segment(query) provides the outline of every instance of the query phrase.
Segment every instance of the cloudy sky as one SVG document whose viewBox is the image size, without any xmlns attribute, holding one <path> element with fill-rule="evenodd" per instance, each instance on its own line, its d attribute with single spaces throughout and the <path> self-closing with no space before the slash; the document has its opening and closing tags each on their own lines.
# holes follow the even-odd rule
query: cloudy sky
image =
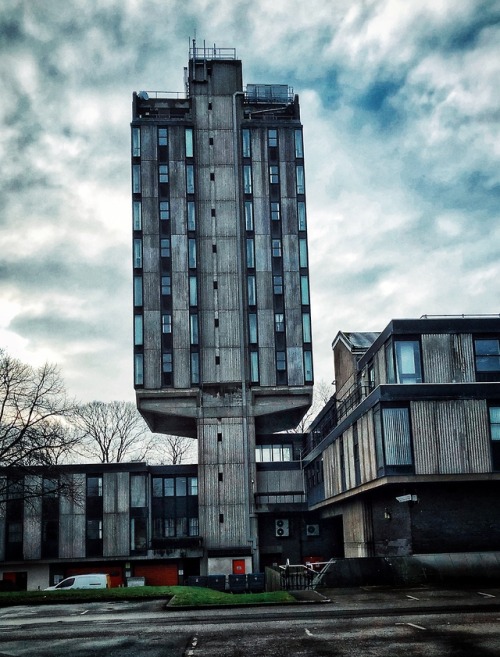
<svg viewBox="0 0 500 657">
<path fill-rule="evenodd" d="M 131 94 L 135 90 L 183 91 L 183 69 L 187 62 L 190 36 L 218 47 L 234 47 L 243 63 L 244 83 L 287 83 L 300 95 L 305 142 L 316 380 L 332 381 L 331 342 L 339 330 L 380 331 L 392 318 L 439 314 L 484 314 L 500 312 L 500 202 L 500 0 L 307 0 L 2 0 L 0 7 L 0 114 L 1 192 L 0 215 L 0 346 L 32 365 L 48 361 L 58 363 L 70 393 L 81 400 L 132 400 L 130 149 Z"/>
</svg>

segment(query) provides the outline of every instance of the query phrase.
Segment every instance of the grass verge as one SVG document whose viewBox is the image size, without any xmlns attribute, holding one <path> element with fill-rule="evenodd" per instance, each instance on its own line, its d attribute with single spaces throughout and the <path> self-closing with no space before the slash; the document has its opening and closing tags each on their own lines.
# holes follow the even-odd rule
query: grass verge
<svg viewBox="0 0 500 657">
<path fill-rule="evenodd" d="M 237 604 L 235 605 L 274 603 L 289 603 L 295 601 L 293 597 L 286 592 L 235 594 L 219 592 L 206 588 L 183 586 L 162 587 L 144 586 L 145 587 L 116 588 L 97 590 L 40 591 L 0 592 L 0 606 L 4 607 L 20 605 L 28 605 L 109 601 L 137 601 L 151 599 L 161 599 L 170 600 L 170 606 L 176 607 Z"/>
</svg>

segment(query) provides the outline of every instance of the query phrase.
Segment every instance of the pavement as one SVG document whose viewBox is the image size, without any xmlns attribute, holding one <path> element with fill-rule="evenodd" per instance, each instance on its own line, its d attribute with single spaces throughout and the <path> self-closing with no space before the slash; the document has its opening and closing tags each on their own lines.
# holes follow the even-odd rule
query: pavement
<svg viewBox="0 0 500 657">
<path fill-rule="evenodd" d="M 289 591 L 300 604 L 322 604 L 333 605 L 337 610 L 349 613 L 379 613 L 383 610 L 405 611 L 426 612 L 444 608 L 457 612 L 481 610 L 485 611 L 500 610 L 500 587 L 491 588 L 479 587 L 455 588 L 445 588 L 429 586 L 407 588 L 389 587 L 365 587 L 343 588 L 296 591 Z"/>
</svg>

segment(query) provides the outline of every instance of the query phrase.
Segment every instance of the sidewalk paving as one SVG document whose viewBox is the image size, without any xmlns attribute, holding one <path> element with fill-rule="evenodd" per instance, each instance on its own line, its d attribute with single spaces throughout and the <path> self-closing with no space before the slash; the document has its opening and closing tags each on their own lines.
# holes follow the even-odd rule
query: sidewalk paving
<svg viewBox="0 0 500 657">
<path fill-rule="evenodd" d="M 414 611 L 418 612 L 427 611 L 444 607 L 457 610 L 496 609 L 500 610 L 500 588 L 486 588 L 478 586 L 477 588 L 443 588 L 427 586 L 408 588 L 382 587 L 366 587 L 289 591 L 299 603 L 308 604 L 328 604 L 333 605 L 340 611 L 353 612 L 357 611 L 366 613 L 392 609 L 396 611 Z"/>
</svg>

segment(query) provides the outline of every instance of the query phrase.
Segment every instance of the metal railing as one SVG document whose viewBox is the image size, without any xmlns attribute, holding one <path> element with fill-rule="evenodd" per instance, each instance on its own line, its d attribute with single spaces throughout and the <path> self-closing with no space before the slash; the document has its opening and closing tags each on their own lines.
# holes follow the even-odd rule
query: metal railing
<svg viewBox="0 0 500 657">
<path fill-rule="evenodd" d="M 299 564 L 292 565 L 288 562 L 284 565 L 278 566 L 280 577 L 280 585 L 283 590 L 314 590 L 320 585 L 324 577 L 330 566 L 336 563 L 336 559 L 331 559 L 326 562 Z"/>
</svg>

